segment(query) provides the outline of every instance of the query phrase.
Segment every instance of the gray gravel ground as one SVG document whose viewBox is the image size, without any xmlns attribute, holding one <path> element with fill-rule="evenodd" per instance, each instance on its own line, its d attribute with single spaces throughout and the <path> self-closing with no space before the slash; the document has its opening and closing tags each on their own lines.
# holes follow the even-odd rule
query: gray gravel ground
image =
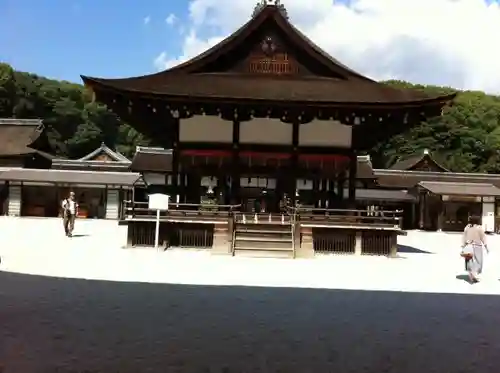
<svg viewBox="0 0 500 373">
<path fill-rule="evenodd" d="M 68 372 L 168 372 L 300 372 L 398 372 L 475 372 L 500 372 L 500 284 L 496 270 L 500 256 L 494 253 L 488 257 L 489 265 L 482 283 L 471 286 L 461 279 L 463 263 L 457 257 L 457 235 L 414 233 L 403 239 L 403 259 L 391 260 L 376 258 L 322 258 L 306 261 L 217 259 L 198 254 L 184 254 L 125 251 L 111 246 L 114 238 L 101 236 L 88 225 L 85 237 L 68 242 L 55 236 L 50 240 L 41 240 L 31 235 L 16 236 L 10 230 L 0 237 L 0 253 L 5 257 L 0 274 L 0 364 L 2 373 Z M 65 276 L 121 280 L 111 281 L 50 277 Z M 29 275 L 15 272 L 38 273 L 51 276 Z M 226 284 L 234 286 L 213 286 L 209 284 Z"/>
<path fill-rule="evenodd" d="M 92 281 L 0 273 L 0 358 L 5 372 L 19 373 L 44 372 L 247 372 L 498 372 L 500 345 L 500 298 L 496 296 L 311 289 L 247 287 L 225 287 Z"/>
</svg>

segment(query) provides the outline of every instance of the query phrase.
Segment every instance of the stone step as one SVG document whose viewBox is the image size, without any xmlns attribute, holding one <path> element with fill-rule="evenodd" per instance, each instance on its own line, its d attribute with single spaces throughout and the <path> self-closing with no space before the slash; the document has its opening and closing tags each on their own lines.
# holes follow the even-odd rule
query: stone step
<svg viewBox="0 0 500 373">
<path fill-rule="evenodd" d="M 292 259 L 294 257 L 293 250 L 275 250 L 263 249 L 248 248 L 244 249 L 234 249 L 234 255 L 240 257 L 264 258 Z"/>
</svg>

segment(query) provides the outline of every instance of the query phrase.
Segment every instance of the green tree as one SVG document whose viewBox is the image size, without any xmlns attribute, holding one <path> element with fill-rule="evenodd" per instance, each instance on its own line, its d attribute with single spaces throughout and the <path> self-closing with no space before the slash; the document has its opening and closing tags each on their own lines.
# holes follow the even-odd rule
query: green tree
<svg viewBox="0 0 500 373">
<path fill-rule="evenodd" d="M 16 98 L 16 91 L 15 76 L 14 71 L 11 66 L 0 62 L 0 117 L 8 117 L 12 116 L 13 112 L 14 103 Z"/>
</svg>

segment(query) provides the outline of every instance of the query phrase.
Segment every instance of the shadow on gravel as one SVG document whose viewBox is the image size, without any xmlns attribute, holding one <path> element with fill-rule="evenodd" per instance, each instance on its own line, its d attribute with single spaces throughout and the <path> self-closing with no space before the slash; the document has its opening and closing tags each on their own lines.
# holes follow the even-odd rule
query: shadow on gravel
<svg viewBox="0 0 500 373">
<path fill-rule="evenodd" d="M 498 342 L 500 338 L 500 297 L 496 296 L 283 288 L 178 285 L 95 281 L 34 276 L 0 272 L 0 367 L 6 372 L 225 372 L 299 372 L 387 372 L 391 373 L 436 372 L 494 372 L 498 363 Z M 481 353 L 471 354 L 471 340 L 480 344 Z"/>
<path fill-rule="evenodd" d="M 470 284 L 472 284 L 468 275 L 466 274 L 461 274 L 456 276 L 457 279 L 460 280 L 464 281 Z"/>
<path fill-rule="evenodd" d="M 412 246 L 398 244 L 398 252 L 401 253 L 412 253 L 431 254 L 435 254 L 433 253 L 428 251 L 422 250 Z"/>
</svg>

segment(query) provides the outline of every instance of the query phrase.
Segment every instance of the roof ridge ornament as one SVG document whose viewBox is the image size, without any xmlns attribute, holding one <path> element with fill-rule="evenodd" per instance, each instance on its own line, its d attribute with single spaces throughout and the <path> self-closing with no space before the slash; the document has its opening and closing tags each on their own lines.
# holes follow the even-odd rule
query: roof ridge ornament
<svg viewBox="0 0 500 373">
<path fill-rule="evenodd" d="M 272 6 L 276 7 L 281 14 L 285 19 L 288 19 L 288 13 L 285 7 L 281 2 L 281 0 L 259 0 L 255 6 L 252 14 L 252 18 L 256 17 L 264 8 L 268 6 Z"/>
</svg>

